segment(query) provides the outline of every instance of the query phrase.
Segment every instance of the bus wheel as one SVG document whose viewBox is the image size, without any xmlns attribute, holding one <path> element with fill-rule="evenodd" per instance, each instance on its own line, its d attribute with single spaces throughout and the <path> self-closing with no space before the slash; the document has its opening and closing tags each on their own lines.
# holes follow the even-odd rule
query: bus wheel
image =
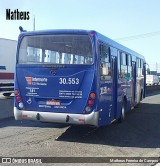
<svg viewBox="0 0 160 166">
<path fill-rule="evenodd" d="M 126 101 L 124 100 L 122 104 L 121 115 L 119 119 L 118 120 L 119 123 L 121 123 L 125 120 L 126 106 Z"/>
</svg>

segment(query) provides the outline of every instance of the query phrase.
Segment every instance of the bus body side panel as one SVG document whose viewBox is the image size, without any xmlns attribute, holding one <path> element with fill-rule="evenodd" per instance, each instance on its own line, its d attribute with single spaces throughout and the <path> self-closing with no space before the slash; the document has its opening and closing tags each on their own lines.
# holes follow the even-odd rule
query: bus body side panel
<svg viewBox="0 0 160 166">
<path fill-rule="evenodd" d="M 111 119 L 110 116 L 111 118 L 112 104 L 112 91 L 113 87 L 112 86 L 112 82 L 111 78 L 106 82 L 108 83 L 105 83 L 101 82 L 100 85 L 99 92 L 100 90 L 99 106 L 98 108 L 99 112 L 99 126 L 110 124 Z"/>
<path fill-rule="evenodd" d="M 98 86 L 99 96 L 98 108 L 99 114 L 99 121 L 98 125 L 101 126 L 107 125 L 110 124 L 111 120 L 112 108 L 112 100 L 113 86 L 112 77 L 110 76 L 107 77 L 107 80 L 101 80 L 101 74 L 100 67 L 99 67 L 98 67 L 99 78 L 98 77 L 99 81 L 99 88 Z M 97 61 L 100 63 L 100 61 L 100 60 Z M 101 65 L 99 64 L 99 66 Z"/>
<path fill-rule="evenodd" d="M 117 91 L 117 110 L 116 119 L 118 119 L 121 115 L 122 106 L 123 102 L 127 102 L 125 103 L 126 105 L 126 112 L 130 110 L 131 106 L 132 94 L 132 76 L 127 74 L 126 75 L 128 68 L 127 70 L 127 66 L 123 66 L 123 67 L 121 66 L 125 72 L 126 73 L 121 73 L 119 68 L 118 74 Z"/>
</svg>

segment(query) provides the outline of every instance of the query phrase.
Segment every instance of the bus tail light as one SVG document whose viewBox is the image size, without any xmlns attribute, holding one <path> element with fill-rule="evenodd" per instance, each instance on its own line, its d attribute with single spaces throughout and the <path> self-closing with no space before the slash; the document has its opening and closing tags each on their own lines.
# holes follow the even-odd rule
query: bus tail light
<svg viewBox="0 0 160 166">
<path fill-rule="evenodd" d="M 84 112 L 89 113 L 92 109 L 92 107 L 95 103 L 96 94 L 93 92 L 92 91 L 89 95 L 89 100 L 88 98 L 87 104 L 85 108 Z"/>
<path fill-rule="evenodd" d="M 93 100 L 88 100 L 88 105 L 91 106 L 95 103 L 94 102 Z"/>
<path fill-rule="evenodd" d="M 19 95 L 19 90 L 15 90 L 14 92 L 15 96 Z"/>
<path fill-rule="evenodd" d="M 21 101 L 21 97 L 19 96 L 17 96 L 16 99 L 17 102 L 20 102 Z"/>
<path fill-rule="evenodd" d="M 18 104 L 18 108 L 21 109 L 23 109 L 24 106 L 22 100 L 20 96 L 20 94 L 19 90 L 15 90 L 14 92 L 15 96 L 15 101 L 19 103 L 16 104 Z"/>
<path fill-rule="evenodd" d="M 91 92 L 93 93 L 90 93 L 90 97 L 91 99 L 95 99 L 96 96 L 95 93 Z"/>
</svg>

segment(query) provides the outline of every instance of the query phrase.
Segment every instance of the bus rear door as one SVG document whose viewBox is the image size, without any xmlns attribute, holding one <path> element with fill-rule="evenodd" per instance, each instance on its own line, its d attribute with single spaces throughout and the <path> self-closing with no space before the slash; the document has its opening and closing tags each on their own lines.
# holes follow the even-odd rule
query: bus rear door
<svg viewBox="0 0 160 166">
<path fill-rule="evenodd" d="M 99 107 L 100 113 L 99 117 L 100 121 L 99 120 L 99 125 L 105 125 L 110 124 L 111 120 L 112 117 L 114 113 L 112 111 L 113 92 L 113 83 L 111 75 L 112 74 L 111 69 L 111 61 L 110 48 L 107 44 L 101 43 L 99 44 L 100 60 L 99 59 L 100 67 L 100 92 Z"/>
<path fill-rule="evenodd" d="M 114 52 L 110 55 L 112 55 L 111 63 L 111 67 L 112 81 L 112 105 L 111 118 L 110 116 L 111 120 L 112 121 L 116 118 L 117 110 L 117 87 L 118 89 L 117 84 L 117 58 L 116 54 L 118 53 Z"/>
<path fill-rule="evenodd" d="M 132 97 L 131 102 L 132 100 L 131 104 L 131 107 L 134 107 L 136 100 L 136 62 L 132 61 Z"/>
</svg>

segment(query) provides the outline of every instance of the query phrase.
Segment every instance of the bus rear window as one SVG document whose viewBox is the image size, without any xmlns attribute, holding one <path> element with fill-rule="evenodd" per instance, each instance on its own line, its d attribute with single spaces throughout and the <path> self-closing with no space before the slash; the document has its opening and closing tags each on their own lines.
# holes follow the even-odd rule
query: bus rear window
<svg viewBox="0 0 160 166">
<path fill-rule="evenodd" d="M 25 36 L 22 40 L 19 51 L 18 62 L 20 64 L 93 64 L 93 58 L 92 45 L 91 40 L 88 35 L 37 35 L 35 36 Z"/>
</svg>

